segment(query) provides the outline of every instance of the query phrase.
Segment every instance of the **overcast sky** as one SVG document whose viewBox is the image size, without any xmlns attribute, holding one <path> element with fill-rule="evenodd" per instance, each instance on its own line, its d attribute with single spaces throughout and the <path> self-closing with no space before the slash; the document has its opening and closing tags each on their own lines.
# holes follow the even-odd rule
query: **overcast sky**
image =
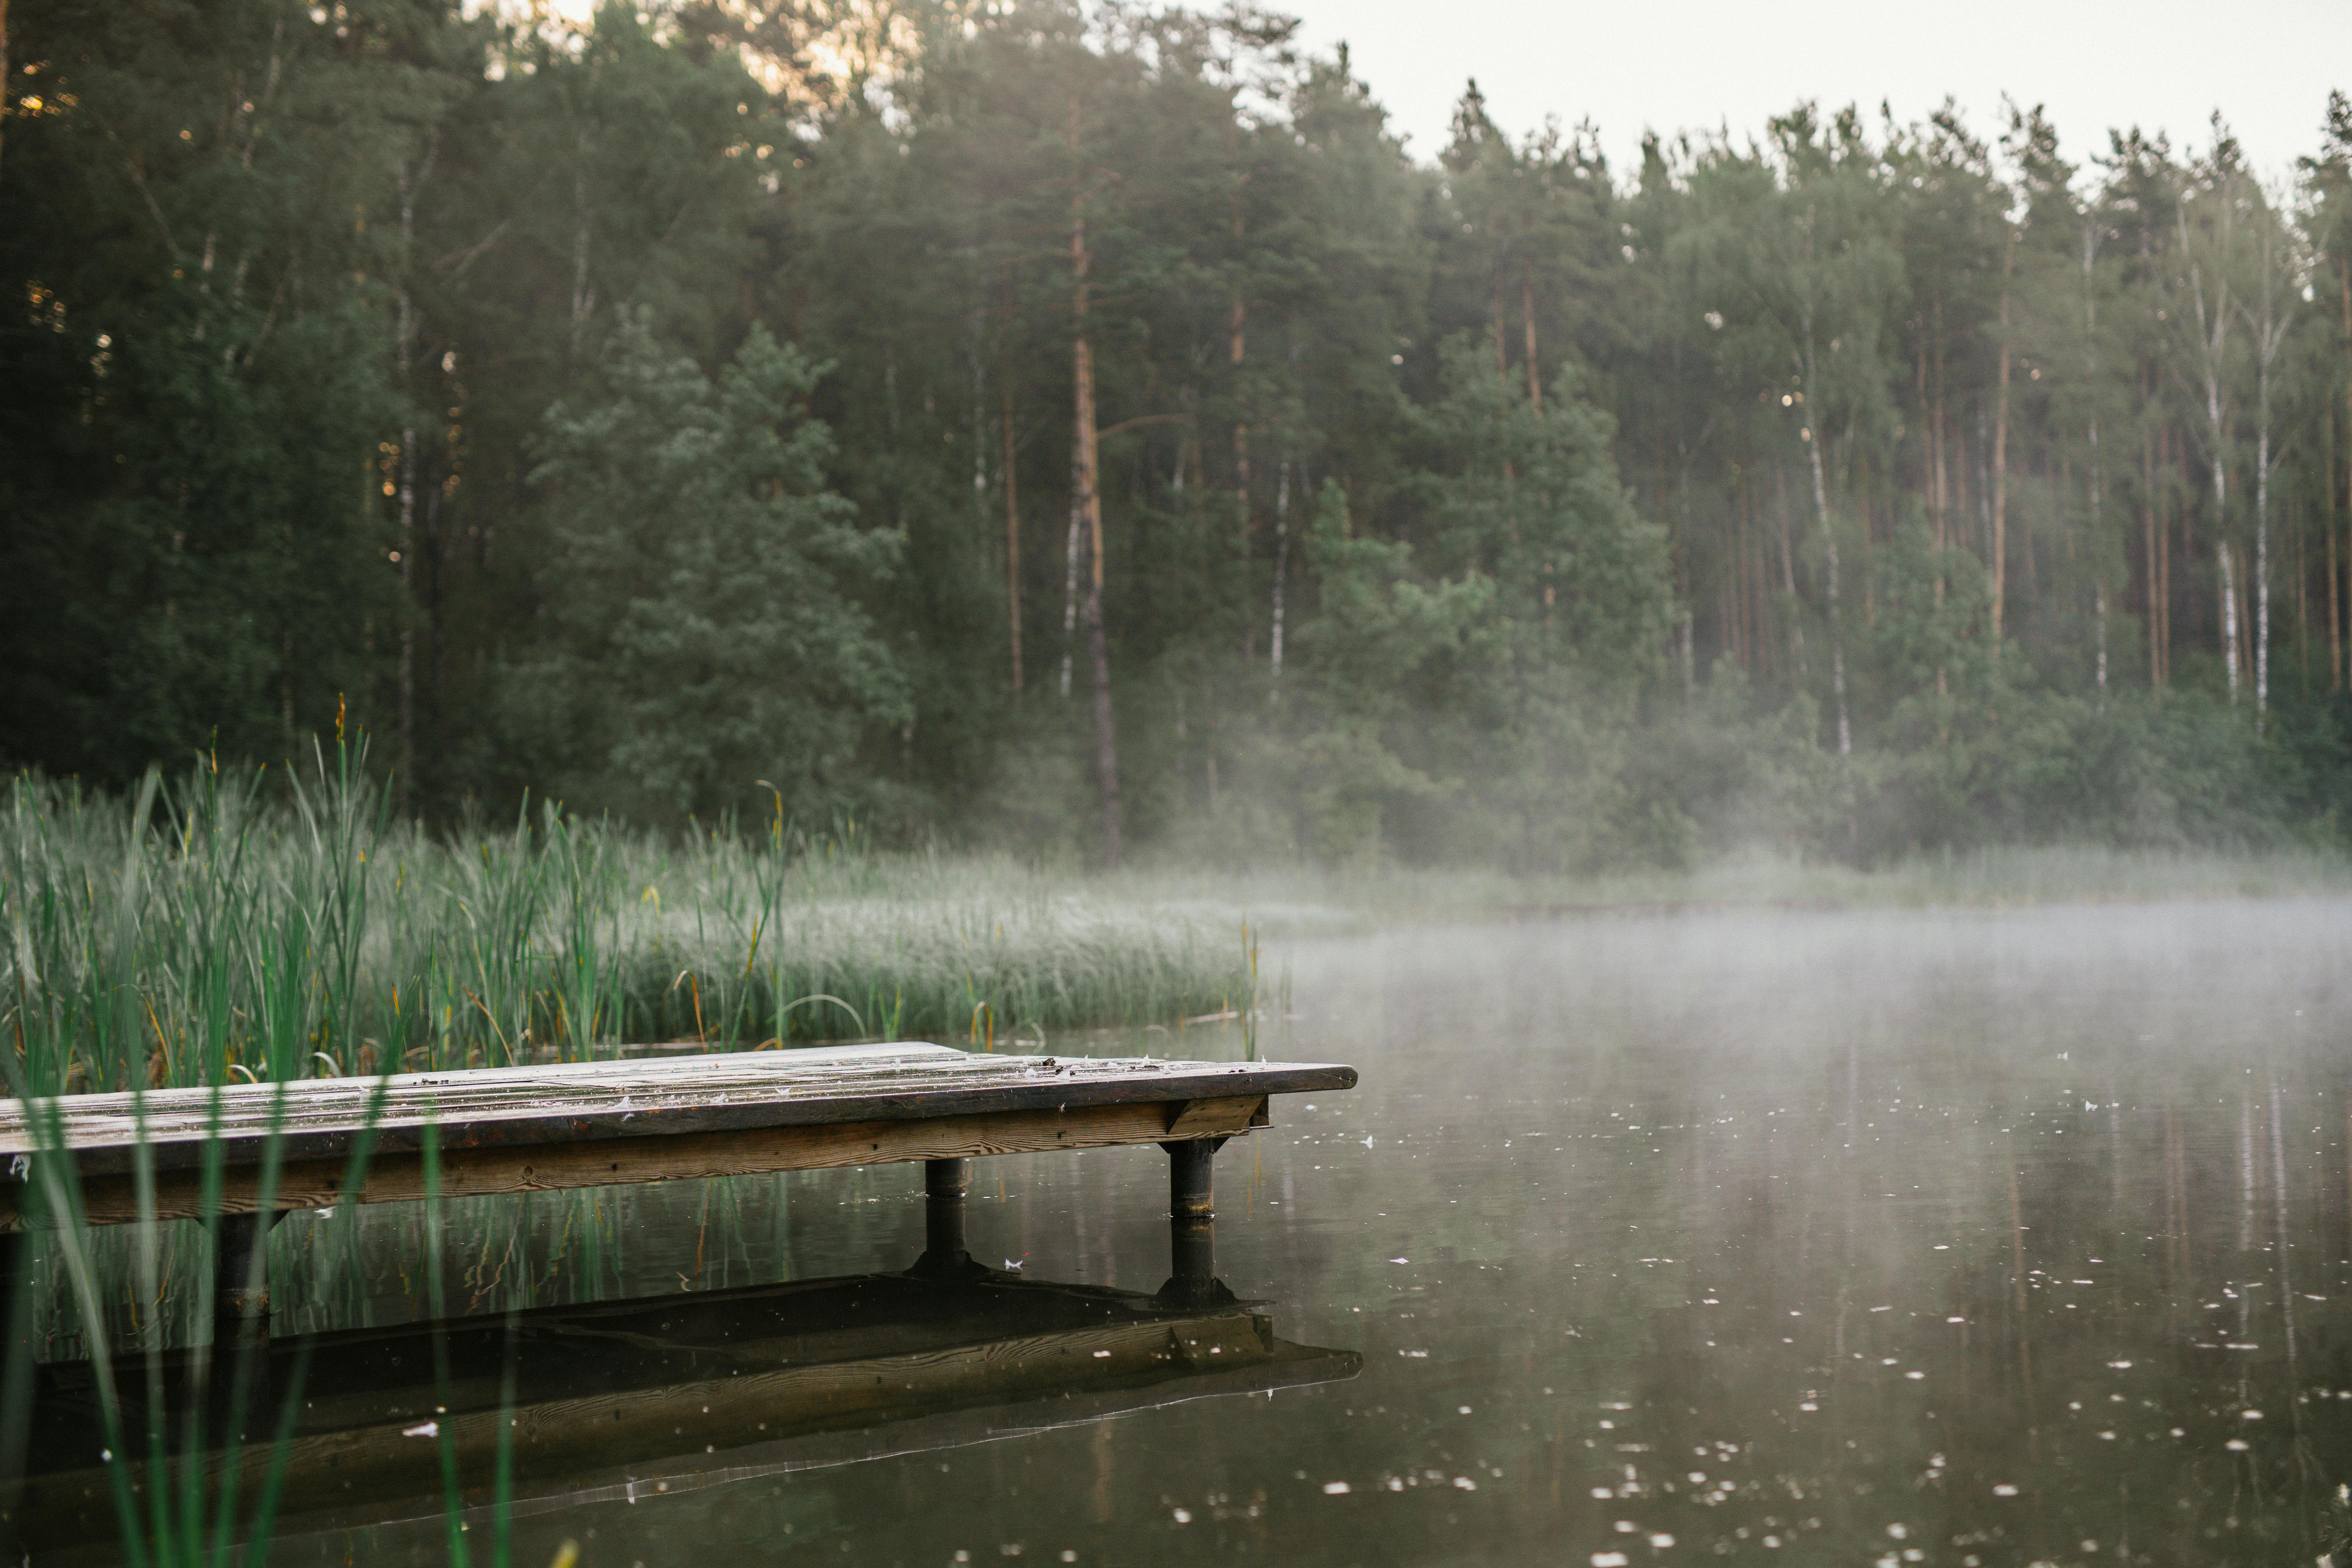
<svg viewBox="0 0 2352 1568">
<path fill-rule="evenodd" d="M 1874 121 L 1882 99 L 1906 121 L 1923 117 L 1951 94 L 1978 134 L 1994 140 L 2001 94 L 2046 106 L 2071 162 L 2105 149 L 2109 126 L 2168 131 L 2176 149 L 2206 145 L 2208 116 L 2219 107 L 2262 174 L 2277 176 L 2315 147 L 2329 89 L 2352 89 L 2352 0 L 2240 0 L 2235 5 L 2177 0 L 1978 0 L 1937 5 L 1820 0 L 1800 6 L 1729 0 L 1596 5 L 1497 0 L 1287 0 L 1276 6 L 1304 18 L 1306 41 L 1321 52 L 1347 40 L 1357 68 L 1423 162 L 1444 147 L 1451 108 L 1475 75 L 1496 121 L 1516 135 L 1555 113 L 1567 124 L 1591 118 L 1620 177 L 1632 170 L 1643 129 L 1729 128 L 1741 137 L 1801 99 L 1862 105 Z"/>
</svg>

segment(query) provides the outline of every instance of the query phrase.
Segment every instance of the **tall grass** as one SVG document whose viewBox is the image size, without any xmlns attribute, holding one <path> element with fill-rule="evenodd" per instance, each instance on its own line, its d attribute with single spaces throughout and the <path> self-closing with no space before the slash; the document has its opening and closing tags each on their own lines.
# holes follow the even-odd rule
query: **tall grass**
<svg viewBox="0 0 2352 1568">
<path fill-rule="evenodd" d="M 717 1050 L 847 1037 L 929 1037 L 986 1046 L 1085 1026 L 1178 1019 L 1246 994 L 1246 958 L 1230 926 L 1207 911 L 1104 900 L 1018 863 L 877 852 L 852 822 L 815 834 L 786 823 L 701 825 L 682 837 L 628 830 L 537 802 L 508 823 L 436 836 L 394 820 L 356 744 L 315 747 L 307 767 L 231 774 L 205 758 L 174 782 L 153 773 L 128 798 L 24 774 L 7 783 L 0 812 L 0 1039 L 15 1048 L 34 1094 L 583 1058 L 622 1043 L 689 1039 Z"/>
<path fill-rule="evenodd" d="M 107 1247 L 95 1246 L 59 1103 L 29 1095 L 24 1063 L 0 1051 L 0 1085 L 26 1103 L 33 1149 L 21 1154 L 20 1215 L 46 1268 L 16 1268 L 0 1389 L 12 1431 L 0 1478 L 13 1528 L 22 1525 L 23 1420 L 29 1417 L 39 1319 L 56 1308 L 75 1323 L 90 1368 L 90 1389 L 104 1441 L 100 1460 L 118 1523 L 122 1558 L 136 1568 L 191 1568 L 266 1561 L 311 1352 L 302 1344 L 274 1408 L 264 1408 L 267 1333 L 216 1316 L 222 1285 L 260 1286 L 266 1279 L 266 1245 L 255 1247 L 243 1281 L 215 1279 L 215 1291 L 198 1291 L 166 1247 L 167 1235 L 197 1235 L 211 1259 L 223 1256 L 225 1151 L 217 1138 L 206 1143 L 201 1173 L 201 1216 L 193 1225 L 159 1219 L 152 1152 L 144 1136 L 144 1100 L 132 1101 L 138 1221 L 113 1229 Z M 274 1115 L 255 1174 L 254 1209 L 273 1213 L 284 1148 Z M 194 1351 L 178 1372 L 167 1374 L 163 1310 L 168 1297 L 193 1330 Z M 380 1089 L 346 1163 L 344 1187 L 357 1194 L 371 1161 Z M 262 1046 L 279 1059 L 293 1059 L 302 1040 L 268 1037 L 268 1030 L 299 1027 L 307 1015 L 265 1005 Z M 127 1285 L 131 1310 L 127 1337 L 113 1320 Z M 324 1283 L 331 1292 L 336 1258 L 328 1258 Z"/>
</svg>

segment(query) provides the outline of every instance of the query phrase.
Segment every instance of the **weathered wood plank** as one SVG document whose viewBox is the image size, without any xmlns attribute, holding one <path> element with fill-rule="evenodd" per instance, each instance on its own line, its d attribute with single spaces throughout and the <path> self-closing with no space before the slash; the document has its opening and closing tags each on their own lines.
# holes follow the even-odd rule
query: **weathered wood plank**
<svg viewBox="0 0 2352 1568">
<path fill-rule="evenodd" d="M 1230 1102 L 1223 1100 L 1196 1100 L 1171 1103 L 1166 1109 L 1169 1113 L 1162 1142 L 1216 1136 L 1227 1133 L 1227 1108 Z M 1267 1125 L 1266 1120 L 1262 1117 L 1253 1121 L 1249 1125 Z M 1262 1110 L 1268 1101 L 1262 1099 L 1258 1102 Z"/>
<path fill-rule="evenodd" d="M 215 1145 L 229 1165 L 258 1162 L 273 1136 L 285 1161 L 336 1160 L 366 1132 L 382 1156 L 415 1151 L 432 1124 L 445 1150 L 527 1146 L 773 1128 L 1237 1098 L 1352 1088 L 1358 1074 L 1341 1064 L 1217 1063 L 997 1056 L 908 1044 L 835 1050 L 777 1051 L 487 1069 L 79 1096 L 30 1102 L 0 1100 L 0 1160 L 44 1147 L 70 1147 L 85 1176 L 128 1172 L 142 1142 L 159 1172 L 197 1167 Z"/>
<path fill-rule="evenodd" d="M 1144 1102 L 935 1117 L 925 1121 L 884 1121 L 681 1133 L 660 1139 L 442 1150 L 439 1191 L 446 1198 L 1142 1143 L 1237 1135 L 1265 1122 L 1265 1096 L 1245 1095 L 1172 1104 Z M 365 1203 L 419 1201 L 426 1194 L 421 1155 L 396 1152 L 373 1159 L 356 1197 L 345 1192 L 346 1161 L 291 1161 L 282 1166 L 272 1205 L 279 1209 L 324 1208 L 350 1199 Z M 134 1177 L 100 1174 L 83 1178 L 84 1216 L 93 1225 L 134 1223 L 143 1217 Z M 151 1213 L 163 1219 L 204 1217 L 202 1172 L 179 1169 L 157 1174 Z M 224 1173 L 217 1213 L 251 1213 L 262 1205 L 258 1170 L 243 1166 Z M 0 1187 L 0 1232 L 25 1228 L 15 1189 Z"/>
</svg>

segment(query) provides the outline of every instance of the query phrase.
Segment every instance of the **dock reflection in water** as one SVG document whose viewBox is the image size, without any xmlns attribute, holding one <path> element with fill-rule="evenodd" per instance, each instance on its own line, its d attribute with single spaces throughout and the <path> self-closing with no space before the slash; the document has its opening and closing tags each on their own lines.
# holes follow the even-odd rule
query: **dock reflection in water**
<svg viewBox="0 0 2352 1568">
<path fill-rule="evenodd" d="M 1214 1276 L 1209 1225 L 1177 1221 L 1171 1233 L 1176 1272 L 1157 1294 L 1029 1279 L 974 1265 L 963 1249 L 961 1193 L 930 1197 L 926 1252 L 913 1269 L 272 1341 L 248 1373 L 243 1492 L 261 1484 L 273 1422 L 298 1377 L 302 1398 L 287 1453 L 276 1560 L 336 1559 L 362 1538 L 370 1561 L 440 1560 L 447 1549 L 442 1449 L 454 1444 L 467 1531 L 488 1547 L 499 1426 L 509 1412 L 516 1561 L 542 1561 L 601 1504 L 632 1505 L 828 1468 L 1009 1440 L 1206 1397 L 1260 1393 L 1354 1377 L 1361 1357 L 1282 1341 L 1264 1303 L 1238 1302 Z M 118 1550 L 92 1367 L 67 1363 L 44 1368 L 22 1508 L 23 1543 L 37 1562 L 113 1561 Z M 146 1430 L 143 1363 L 119 1368 L 126 1431 Z M 185 1387 L 189 1352 L 169 1358 L 164 1387 Z M 207 1431 L 223 1430 L 228 1391 L 216 1389 Z M 626 1533 L 651 1540 L 659 1520 L 631 1515 Z M 224 1454 L 206 1456 L 215 1486 Z"/>
</svg>

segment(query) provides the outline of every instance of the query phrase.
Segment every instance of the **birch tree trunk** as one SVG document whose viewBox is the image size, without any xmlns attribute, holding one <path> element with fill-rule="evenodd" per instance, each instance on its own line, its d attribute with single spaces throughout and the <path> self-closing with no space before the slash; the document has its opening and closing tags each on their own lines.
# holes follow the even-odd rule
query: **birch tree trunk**
<svg viewBox="0 0 2352 1568">
<path fill-rule="evenodd" d="M 2170 524 L 2179 511 L 2183 542 L 2187 548 L 2187 525 L 2185 510 L 2167 507 L 2168 500 L 2182 499 L 2189 493 L 2182 445 L 2177 431 L 2168 423 L 2160 433 L 2159 470 L 2165 477 L 2157 495 L 2157 536 L 2159 574 L 2158 601 L 2160 616 L 2163 683 L 2168 688 L 2171 665 L 2172 637 L 2170 577 L 2172 531 Z M 2175 489 L 2176 470 L 2181 482 Z"/>
<path fill-rule="evenodd" d="M 2337 606 L 2341 583 L 2336 555 L 2335 489 L 2331 474 L 2328 500 L 2326 508 L 2330 581 L 2331 630 L 2331 689 L 2340 688 L 2345 673 L 2337 658 L 2340 618 Z M 2341 259 L 2337 262 L 2344 325 L 2348 352 L 2352 352 L 2352 261 Z M 2352 435 L 2352 381 L 2347 381 L 2346 397 L 2348 435 Z M 2347 483 L 2352 483 L 2352 462 L 2347 462 Z"/>
<path fill-rule="evenodd" d="M 1780 555 L 1783 569 L 1784 591 L 1789 608 L 1792 663 L 1800 684 L 1809 679 L 1809 663 L 1806 654 L 1801 616 L 1793 574 L 1793 556 L 1790 515 L 1786 492 L 1785 468 L 1776 464 Z"/>
<path fill-rule="evenodd" d="M 1677 595 L 1682 603 L 1680 648 L 1685 710 L 1695 708 L 1696 691 L 1695 661 L 1695 608 L 1689 590 L 1686 551 L 1695 532 L 1689 496 L 1691 456 L 1689 442 L 1678 437 L 1676 487 L 1681 535 L 1675 544 L 1675 567 Z"/>
<path fill-rule="evenodd" d="M 1531 407 L 1538 416 L 1542 412 L 1542 397 L 1538 362 L 1538 341 L 1532 309 L 1532 291 L 1531 278 L 1522 275 L 1522 307 L 1526 379 Z"/>
<path fill-rule="evenodd" d="M 1016 696 L 1024 689 L 1021 593 L 1021 553 L 1011 386 L 1009 381 L 1001 386 L 1003 457 L 1002 468 L 1005 510 L 1007 593 L 1012 686 Z"/>
<path fill-rule="evenodd" d="M 1236 275 L 1229 306 L 1227 343 L 1229 375 L 1237 408 L 1241 402 L 1241 368 L 1245 360 L 1247 309 L 1240 274 L 1245 229 L 1240 186 L 1249 179 L 1244 173 L 1229 199 L 1229 222 Z M 1248 423 L 1244 416 L 1235 420 L 1232 437 L 1234 510 L 1239 551 L 1245 574 L 1254 542 L 1253 520 L 1251 513 L 1251 468 Z M 1238 126 L 1230 114 L 1223 124 L 1228 153 L 1234 151 Z M 1249 658 L 1248 639 L 1251 634 L 1245 633 L 1244 658 Z"/>
<path fill-rule="evenodd" d="M 2234 563 L 2226 538 L 2217 540 L 2216 549 L 2220 571 L 2220 588 L 2230 695 L 2233 704 L 2236 700 L 2240 683 L 2238 603 Z M 2217 508 L 2221 487 L 2217 467 Z"/>
<path fill-rule="evenodd" d="M 2107 605 L 2104 571 L 2104 457 L 2101 442 L 2101 422 L 2095 408 L 2088 420 L 2090 520 L 2093 554 L 2096 640 L 2095 704 L 2097 712 L 2104 713 L 2108 682 Z M 2095 261 L 2098 228 L 2095 223 L 2084 225 L 2082 265 L 2086 331 L 2086 368 L 2091 384 L 2097 385 L 2098 365 L 2096 322 Z"/>
<path fill-rule="evenodd" d="M 1066 541 L 1065 599 L 1063 620 L 1063 651 L 1059 673 L 1059 696 L 1066 700 L 1071 695 L 1077 618 L 1079 563 L 1083 521 L 1081 458 L 1078 443 L 1073 438 L 1070 487 L 1071 505 Z"/>
<path fill-rule="evenodd" d="M 1286 513 L 1291 475 L 1291 461 L 1286 456 L 1280 464 L 1276 509 L 1276 553 L 1271 601 L 1270 653 L 1271 676 L 1276 684 L 1280 681 L 1284 662 L 1287 539 Z"/>
<path fill-rule="evenodd" d="M 1496 350 L 1498 376 L 1507 377 L 1507 374 L 1501 258 L 1497 256 L 1492 279 L 1492 314 L 1493 340 Z"/>
<path fill-rule="evenodd" d="M 2160 691 L 2163 685 L 2160 624 L 2160 580 L 2157 525 L 2158 521 L 2157 468 L 2154 434 L 2142 423 L 2142 468 L 2141 515 L 2145 564 L 2144 607 L 2148 650 L 2148 677 L 2151 691 Z M 2144 416 L 2147 398 L 2147 376 L 2144 366 L 2141 380 L 2141 408 Z"/>
<path fill-rule="evenodd" d="M 1992 461 L 1990 628 L 1996 645 L 2001 637 L 2005 605 L 2006 563 L 2006 503 L 2007 483 L 2006 452 L 2012 347 L 2010 331 L 2011 281 L 2016 238 L 2013 227 L 2008 233 L 1999 315 L 2000 337 L 1998 358 L 1996 412 Z"/>
<path fill-rule="evenodd" d="M 1940 611 L 1946 600 L 1948 586 L 1944 553 L 1948 546 L 1948 516 L 1949 496 L 1948 447 L 1949 432 L 1947 410 L 1942 300 L 1939 296 L 1933 306 L 1935 354 L 1933 413 L 1928 425 L 1934 473 L 1929 501 L 1936 561 L 1933 592 L 1935 606 Z M 1948 665 L 1939 661 L 1936 669 L 1936 689 L 1939 700 L 1948 695 Z"/>
<path fill-rule="evenodd" d="M 2273 365 L 2293 319 L 2293 308 L 2278 309 L 2272 236 L 2266 230 L 2261 244 L 2263 289 L 2260 316 L 2248 310 L 2243 312 L 2255 335 L 2257 370 L 2256 533 L 2253 581 L 2250 586 L 2255 626 L 2254 672 L 2256 719 L 2258 731 L 2267 706 L 2271 622 L 2268 561 L 2268 507 L 2271 462 L 2271 383 Z"/>
<path fill-rule="evenodd" d="M 2095 611 L 2096 629 L 2096 669 L 2095 673 L 2096 710 L 2104 713 L 2108 681 L 2108 642 L 2107 603 L 2104 577 L 2095 565 Z M 2097 536 L 2096 529 L 2103 509 L 2103 483 L 2096 455 L 2098 426 L 2095 416 L 2092 426 L 2094 458 L 2091 479 L 2092 510 L 2095 541 Z"/>
<path fill-rule="evenodd" d="M 2336 490 L 2334 462 L 2334 443 L 2328 442 L 2326 458 L 2325 498 L 2321 508 L 2322 529 L 2325 540 L 2325 563 L 2328 583 L 2329 671 L 2331 690 L 2342 689 L 2340 574 L 2337 554 Z"/>
<path fill-rule="evenodd" d="M 1244 574 L 1254 542 L 1251 510 L 1251 467 L 1247 420 L 1236 419 L 1233 432 L 1234 495 L 1238 544 Z M 1246 352 L 1246 304 L 1237 282 L 1230 305 L 1228 321 L 1228 366 L 1237 404 L 1240 400 L 1240 376 Z M 1232 204 L 1231 226 L 1237 259 L 1244 234 L 1244 221 L 1238 194 Z"/>
<path fill-rule="evenodd" d="M 1253 539 L 1250 489 L 1251 470 L 1248 426 L 1245 421 L 1236 421 L 1233 431 L 1234 495 L 1238 543 L 1244 562 L 1249 558 Z M 1228 363 L 1237 374 L 1245 355 L 1245 310 L 1238 297 L 1233 301 L 1229 324 Z"/>
<path fill-rule="evenodd" d="M 2200 372 L 2208 425 L 2210 467 L 2215 509 L 2216 551 L 2219 563 L 2225 656 L 2231 702 L 2236 703 L 2240 681 L 2240 647 L 2234 567 L 2228 546 L 2226 521 L 2228 420 L 2222 384 L 2230 302 L 2228 283 L 2220 280 L 2209 308 L 2200 263 L 2190 262 L 2189 279 L 2199 334 Z M 2184 253 L 2189 248 L 2185 216 L 2181 218 L 2181 241 Z"/>
<path fill-rule="evenodd" d="M 404 424 L 401 433 L 398 485 L 398 560 L 402 595 L 402 618 L 397 636 L 397 722 L 399 730 L 400 765 L 393 781 L 394 810 L 405 816 L 413 805 L 413 781 L 416 753 L 415 728 L 415 679 L 413 616 L 415 552 L 415 517 L 417 433 L 413 424 Z M 401 284 L 396 296 L 396 366 L 402 398 L 413 405 L 413 388 L 409 385 L 415 337 L 415 312 L 406 286 L 410 251 L 414 244 L 414 184 L 404 158 L 394 163 L 402 236 Z"/>
<path fill-rule="evenodd" d="M 2307 688 L 2310 640 L 2308 575 L 2310 561 L 2307 539 L 2299 531 L 2291 531 L 2285 543 L 2293 560 L 2289 574 L 2294 584 L 2296 633 L 2299 682 Z"/>
<path fill-rule="evenodd" d="M 595 302 L 595 291 L 591 281 L 591 234 L 588 198 L 588 175 L 585 165 L 589 135 L 584 129 L 579 133 L 574 167 L 573 286 L 571 305 L 567 384 L 578 373 L 586 326 Z"/>
<path fill-rule="evenodd" d="M 1803 345 L 1809 426 L 1804 433 L 1817 514 L 1824 536 L 1827 600 L 1832 644 L 1832 687 L 1840 756 L 1851 755 L 1852 742 L 1843 656 L 1840 591 L 1840 553 L 1827 503 L 1822 450 L 1823 433 L 1819 425 L 1821 406 L 1811 323 L 1807 323 Z"/>
<path fill-rule="evenodd" d="M 2266 710 L 2270 643 L 2270 605 L 2267 542 L 2267 511 L 2269 468 L 2269 432 L 2266 414 L 2259 421 L 2257 445 L 2256 505 L 2257 515 L 2255 561 L 2250 592 L 2253 599 L 2255 706 L 2258 731 Z"/>
<path fill-rule="evenodd" d="M 1832 684 L 1840 755 L 1849 755 L 1852 748 L 1843 656 L 1840 599 L 1840 555 L 1826 504 L 1825 487 L 1820 450 L 1820 434 L 1816 429 L 1808 444 L 1813 489 L 1825 542 L 1826 581 L 1832 658 Z"/>
<path fill-rule="evenodd" d="M 988 485 L 987 462 L 989 440 L 986 426 L 984 391 L 984 363 L 982 353 L 985 304 L 975 308 L 971 329 L 970 354 L 972 375 L 971 434 L 973 464 L 972 485 L 976 517 L 984 522 Z"/>
<path fill-rule="evenodd" d="M 1104 619 L 1104 563 L 1093 369 L 1087 327 L 1090 253 L 1086 242 L 1084 172 L 1073 169 L 1081 183 L 1074 193 L 1070 247 L 1073 274 L 1075 456 L 1074 533 L 1082 519 L 1087 545 L 1088 571 L 1084 609 L 1092 683 L 1104 863 L 1111 868 L 1119 865 L 1122 852 L 1118 770 Z M 1068 135 L 1075 163 L 1079 143 L 1078 107 L 1074 97 L 1069 110 Z"/>
<path fill-rule="evenodd" d="M 1934 305 L 1934 400 L 1929 429 L 1935 475 L 1929 501 L 1936 548 L 1941 552 L 1948 543 L 1950 493 L 1948 448 L 1950 434 L 1947 405 L 1946 362 L 1942 301 L 1939 295 Z M 1945 591 L 1945 579 L 1939 561 L 1936 584 L 1937 603 L 1940 607 Z"/>
</svg>

